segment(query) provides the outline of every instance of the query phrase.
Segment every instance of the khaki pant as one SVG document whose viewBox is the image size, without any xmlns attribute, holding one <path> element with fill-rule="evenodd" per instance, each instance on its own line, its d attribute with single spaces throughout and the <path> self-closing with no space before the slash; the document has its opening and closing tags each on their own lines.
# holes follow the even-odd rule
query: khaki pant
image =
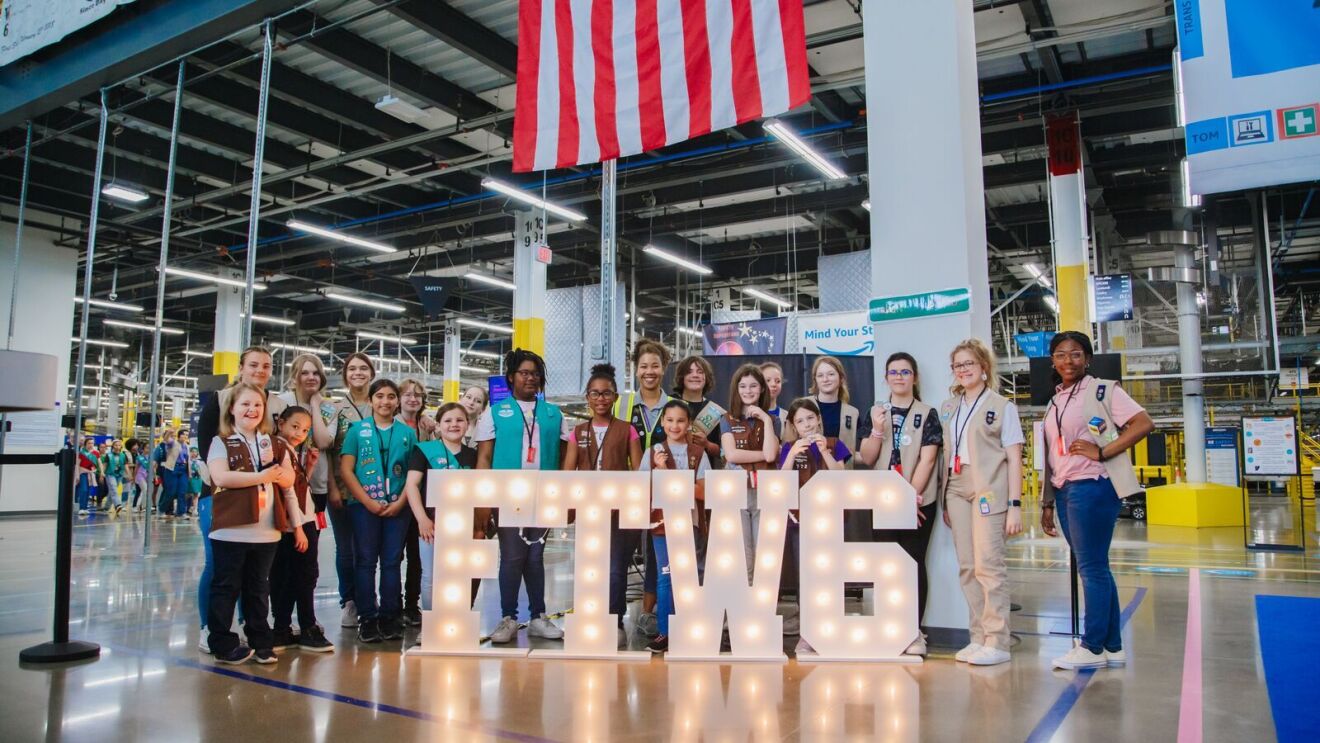
<svg viewBox="0 0 1320 743">
<path fill-rule="evenodd" d="M 970 637 L 972 643 L 1004 650 L 1010 647 L 1009 621 L 1010 604 L 1005 557 L 1005 535 L 1006 512 L 982 516 L 970 490 L 970 479 L 950 473 L 946 505 L 950 519 L 959 566 L 960 583 L 968 604 Z"/>
</svg>

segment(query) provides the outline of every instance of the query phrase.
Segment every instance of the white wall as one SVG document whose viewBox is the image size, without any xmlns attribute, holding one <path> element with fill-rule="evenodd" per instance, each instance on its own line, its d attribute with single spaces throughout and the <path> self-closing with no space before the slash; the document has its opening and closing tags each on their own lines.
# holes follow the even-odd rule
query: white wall
<svg viewBox="0 0 1320 743">
<path fill-rule="evenodd" d="M 64 411 L 68 393 L 69 365 L 75 306 L 73 302 L 78 266 L 78 252 L 72 249 L 56 247 L 55 235 L 29 227 L 24 231 L 18 280 L 17 319 L 13 349 L 54 355 L 58 360 L 58 375 L 55 381 L 60 410 L 44 415 L 59 415 Z M 56 507 L 57 481 L 55 468 L 50 466 L 24 465 L 4 467 L 0 474 L 0 512 L 33 511 L 53 511 Z M 0 224 L 0 337 L 7 333 L 8 326 L 14 252 L 15 224 L 11 221 Z M 57 426 L 50 441 L 43 445 L 6 447 L 6 453 L 53 453 L 63 444 L 60 430 Z M 17 210 L 6 207 L 2 213 L 11 220 Z M 28 220 L 39 219 L 40 215 L 29 212 Z M 19 417 L 17 425 L 28 422 Z M 41 416 L 37 413 L 19 416 Z"/>
</svg>

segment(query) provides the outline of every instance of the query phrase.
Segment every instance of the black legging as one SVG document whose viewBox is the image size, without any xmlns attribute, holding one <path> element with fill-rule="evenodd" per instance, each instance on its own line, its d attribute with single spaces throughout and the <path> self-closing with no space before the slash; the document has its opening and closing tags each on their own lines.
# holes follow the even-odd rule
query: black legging
<svg viewBox="0 0 1320 743">
<path fill-rule="evenodd" d="M 926 555 L 935 521 L 938 516 L 938 503 L 929 503 L 919 509 L 924 519 L 915 530 L 873 530 L 872 537 L 874 542 L 895 542 L 917 563 L 919 605 L 919 623 L 924 616 L 928 587 L 926 564 Z"/>
</svg>

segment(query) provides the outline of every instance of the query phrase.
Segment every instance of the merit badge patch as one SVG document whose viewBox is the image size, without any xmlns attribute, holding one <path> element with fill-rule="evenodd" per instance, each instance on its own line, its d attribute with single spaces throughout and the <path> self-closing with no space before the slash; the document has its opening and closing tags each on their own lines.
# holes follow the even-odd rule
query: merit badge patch
<svg viewBox="0 0 1320 743">
<path fill-rule="evenodd" d="M 1107 425 L 1103 418 L 1098 416 L 1088 420 L 1088 428 L 1091 434 L 1096 437 L 1100 436 L 1105 432 Z"/>
<path fill-rule="evenodd" d="M 851 415 L 847 415 L 845 418 L 844 428 L 852 428 L 853 424 L 853 419 Z"/>
<path fill-rule="evenodd" d="M 512 409 L 506 407 L 501 409 L 498 413 L 499 417 L 506 418 L 512 417 L 514 413 L 513 413 Z"/>
<path fill-rule="evenodd" d="M 396 477 L 403 475 L 403 465 L 400 463 L 395 463 L 393 466 L 393 475 Z"/>
<path fill-rule="evenodd" d="M 918 413 L 913 416 L 913 428 L 920 429 L 922 424 L 922 413 Z"/>
<path fill-rule="evenodd" d="M 986 425 L 993 425 L 996 417 L 995 411 L 986 411 L 985 421 Z"/>
<path fill-rule="evenodd" d="M 1105 397 L 1107 385 L 1102 384 L 1097 386 L 1096 399 L 1099 401 L 1103 401 Z"/>
</svg>

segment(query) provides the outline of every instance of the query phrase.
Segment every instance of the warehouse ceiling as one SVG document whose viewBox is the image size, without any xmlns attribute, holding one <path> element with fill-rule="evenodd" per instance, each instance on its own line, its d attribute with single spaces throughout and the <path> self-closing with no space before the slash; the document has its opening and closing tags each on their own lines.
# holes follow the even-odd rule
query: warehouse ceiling
<svg viewBox="0 0 1320 743">
<path fill-rule="evenodd" d="M 480 186 L 487 175 L 540 188 L 543 176 L 514 175 L 510 168 L 517 30 L 517 0 L 325 0 L 280 17 L 271 79 L 257 271 L 269 289 L 257 295 L 256 313 L 293 318 L 295 328 L 255 327 L 253 337 L 349 351 L 358 343 L 354 330 L 373 327 L 439 341 L 444 323 L 427 323 L 408 278 L 420 274 L 460 277 L 469 270 L 510 277 L 513 251 L 512 204 Z M 1170 61 L 1176 39 L 1169 2 L 1150 0 L 975 0 L 991 288 L 996 305 L 1012 297 L 1013 327 L 996 328 L 998 336 L 1053 323 L 1025 264 L 1051 264 L 1044 116 L 1056 110 L 1079 110 L 1095 239 L 1109 270 L 1133 270 L 1168 259 L 1145 246 L 1148 232 L 1189 225 L 1179 202 L 1182 147 Z M 829 184 L 786 149 L 766 141 L 758 121 L 620 162 L 620 266 L 635 289 L 641 331 L 672 339 L 677 326 L 700 324 L 709 290 L 755 282 L 812 309 L 817 303 L 816 258 L 868 247 L 866 114 L 859 1 L 807 0 L 805 9 L 813 88 L 811 102 L 784 118 L 851 176 Z M 262 39 L 257 28 L 187 56 L 170 265 L 213 273 L 245 263 L 251 171 Z M 176 68 L 168 64 L 110 90 L 105 179 L 145 190 L 150 199 L 135 205 L 102 199 L 92 294 L 153 308 Z M 29 206 L 45 215 L 28 222 L 61 233 L 67 245 L 84 245 L 96 151 L 98 96 L 88 96 L 36 117 Z M 551 287 L 596 283 L 599 271 L 599 177 L 591 167 L 544 173 L 547 196 L 590 215 L 582 224 L 551 223 Z M 1305 324 L 1314 314 L 1320 232 L 1314 217 L 1301 221 L 1277 270 L 1282 319 Z M 215 286 L 172 276 L 167 287 L 166 320 L 189 334 L 164 338 L 166 352 L 210 348 Z M 511 292 L 460 278 L 446 310 L 484 320 L 508 321 Z M 1257 200 L 1244 196 L 1221 199 L 1208 207 L 1222 231 L 1249 236 L 1260 223 Z M 24 131 L 14 128 L 1 135 L 0 203 L 17 204 Z M 352 309 L 323 296 L 328 287 L 345 287 L 405 304 L 404 315 Z M 294 218 L 399 248 L 382 255 L 288 229 Z M 701 260 L 715 272 L 701 280 L 641 255 L 649 242 Z M 1304 215 L 1307 187 L 1274 191 L 1267 213 Z M 413 112 L 410 122 L 375 107 L 383 96 L 394 96 Z M 138 339 L 97 321 L 92 337 Z"/>
</svg>

